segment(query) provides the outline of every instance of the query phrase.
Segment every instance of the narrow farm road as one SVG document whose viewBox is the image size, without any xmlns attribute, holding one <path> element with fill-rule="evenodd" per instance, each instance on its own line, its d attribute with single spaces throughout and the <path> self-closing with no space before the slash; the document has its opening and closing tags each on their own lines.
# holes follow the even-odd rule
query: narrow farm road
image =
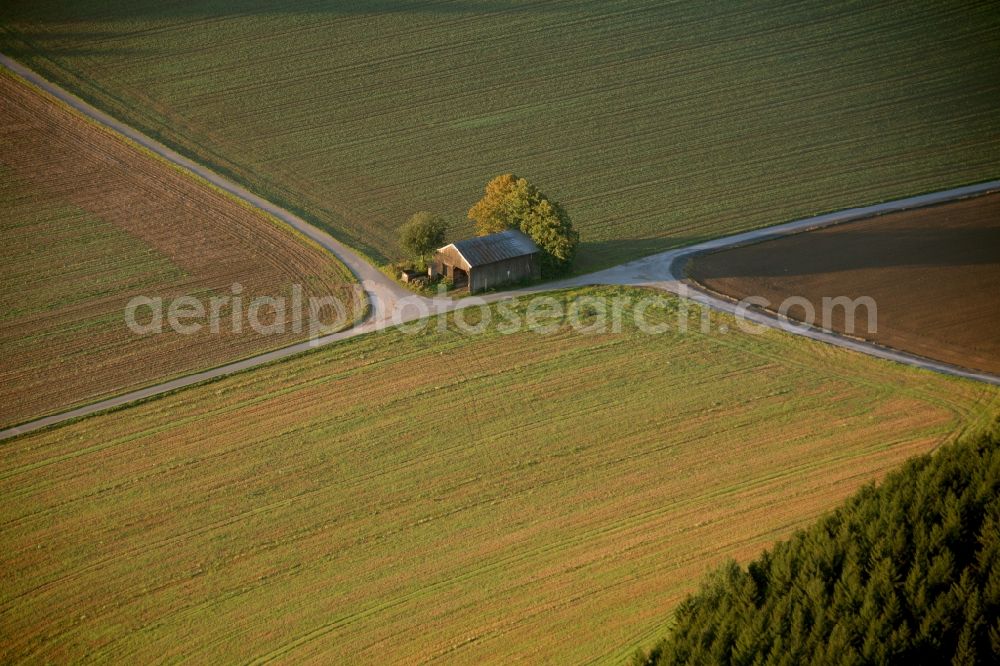
<svg viewBox="0 0 1000 666">
<path fill-rule="evenodd" d="M 739 315 L 749 322 L 786 331 L 873 356 L 955 376 L 1000 385 L 1000 376 L 971 371 L 818 329 L 789 324 L 768 313 L 755 310 L 740 311 L 738 304 L 687 283 L 678 272 L 688 258 L 703 252 L 765 240 L 886 213 L 925 206 L 1000 190 L 999 180 L 857 208 L 853 208 L 725 237 L 657 254 L 593 273 L 516 290 L 497 292 L 456 300 L 448 298 L 430 299 L 409 292 L 341 242 L 292 213 L 260 197 L 211 170 L 188 159 L 137 130 L 113 118 L 7 56 L 0 54 L 0 65 L 57 98 L 88 117 L 236 197 L 284 221 L 331 252 L 349 268 L 359 280 L 372 306 L 368 318 L 354 327 L 218 367 L 185 376 L 0 430 L 0 440 L 23 434 L 280 360 L 323 346 L 439 314 L 526 295 L 570 288 L 598 285 L 621 285 L 647 287 L 674 293 L 714 309 Z"/>
<path fill-rule="evenodd" d="M 732 314 L 750 323 L 774 328 L 879 358 L 958 377 L 1000 385 L 1000 376 L 962 368 L 873 343 L 791 321 L 786 321 L 767 311 L 744 308 L 736 301 L 722 297 L 684 278 L 683 267 L 695 255 L 715 250 L 764 241 L 893 212 L 897 212 L 1000 191 L 1000 179 L 862 207 L 852 208 L 719 238 L 649 256 L 600 271 L 531 288 L 489 295 L 488 302 L 509 298 L 531 291 L 537 292 L 593 285 L 621 285 L 653 288 L 676 294 L 710 308 Z"/>
<path fill-rule="evenodd" d="M 413 294 L 388 277 L 353 250 L 323 231 L 290 212 L 258 196 L 221 175 L 183 156 L 132 127 L 108 115 L 30 69 L 5 55 L 0 54 L 0 64 L 7 69 L 91 119 L 116 132 L 173 164 L 191 173 L 234 196 L 279 219 L 328 250 L 350 269 L 364 287 L 372 308 L 368 319 L 380 319 L 392 312 L 397 299 Z"/>
</svg>

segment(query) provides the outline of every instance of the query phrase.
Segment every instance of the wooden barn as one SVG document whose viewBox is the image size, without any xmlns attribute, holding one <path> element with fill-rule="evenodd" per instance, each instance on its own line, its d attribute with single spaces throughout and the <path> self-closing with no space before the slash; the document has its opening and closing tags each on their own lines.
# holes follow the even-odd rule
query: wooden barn
<svg viewBox="0 0 1000 666">
<path fill-rule="evenodd" d="M 452 279 L 456 287 L 468 285 L 470 294 L 525 279 L 540 279 L 540 250 L 528 236 L 517 230 L 510 229 L 499 233 L 458 241 L 441 248 L 436 252 L 429 270 L 431 277 L 442 275 Z"/>
</svg>

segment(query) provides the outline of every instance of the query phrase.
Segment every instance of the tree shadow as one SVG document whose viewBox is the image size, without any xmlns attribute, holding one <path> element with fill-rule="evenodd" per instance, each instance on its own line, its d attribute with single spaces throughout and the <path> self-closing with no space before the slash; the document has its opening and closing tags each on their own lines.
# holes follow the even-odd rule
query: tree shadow
<svg viewBox="0 0 1000 666">
<path fill-rule="evenodd" d="M 588 241 L 584 240 L 579 243 L 573 267 L 574 276 L 608 268 L 670 250 L 688 246 L 708 239 L 709 236 L 698 237 L 684 236 L 667 236 L 655 238 L 638 238 L 611 240 Z"/>
</svg>

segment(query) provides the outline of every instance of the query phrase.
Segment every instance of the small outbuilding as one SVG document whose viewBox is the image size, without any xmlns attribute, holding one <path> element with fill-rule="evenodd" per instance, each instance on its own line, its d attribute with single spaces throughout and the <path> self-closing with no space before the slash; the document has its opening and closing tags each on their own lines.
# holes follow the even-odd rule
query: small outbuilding
<svg viewBox="0 0 1000 666">
<path fill-rule="evenodd" d="M 541 274 L 540 250 L 530 238 L 519 230 L 509 229 L 498 233 L 458 241 L 437 250 L 429 268 L 430 277 L 442 275 L 453 280 L 456 287 L 468 285 L 470 294 L 526 279 L 539 279 Z"/>
</svg>

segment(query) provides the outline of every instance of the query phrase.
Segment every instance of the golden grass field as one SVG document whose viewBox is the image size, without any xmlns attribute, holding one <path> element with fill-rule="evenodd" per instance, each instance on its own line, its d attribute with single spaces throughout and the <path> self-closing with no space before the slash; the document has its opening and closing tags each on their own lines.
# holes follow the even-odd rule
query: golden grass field
<svg viewBox="0 0 1000 666">
<path fill-rule="evenodd" d="M 173 376 L 212 366 L 305 338 L 305 334 L 255 335 L 247 326 L 242 334 L 221 333 L 133 335 L 124 324 L 125 305 L 134 296 L 164 297 L 230 295 L 233 283 L 241 283 L 245 300 L 257 295 L 289 295 L 292 284 L 302 284 L 304 295 L 346 295 L 354 281 L 348 270 L 324 250 L 271 219 L 206 186 L 86 119 L 10 74 L 0 72 L 0 244 L 4 249 L 0 311 L 0 425 L 9 425 Z"/>
<path fill-rule="evenodd" d="M 413 335 L 392 331 L 356 338 L 300 357 L 5 443 L 0 452 L 0 660 L 142 662 L 166 660 L 351 663 L 437 661 L 621 662 L 631 651 L 659 639 L 675 604 L 695 587 L 701 574 L 727 557 L 748 558 L 829 510 L 861 485 L 989 418 L 1000 406 L 997 388 L 908 368 L 770 330 L 761 336 L 716 330 L 731 318 L 712 314 L 713 333 L 645 335 L 627 322 L 622 332 L 590 335 L 571 332 L 464 335 L 453 328 Z M 637 296 L 647 292 L 606 288 L 557 295 Z M 678 302 L 670 297 L 653 315 L 672 322 Z"/>
<path fill-rule="evenodd" d="M 99 3 L 34 0 L 0 4 L 0 49 L 115 116 L 301 215 L 383 263 L 398 257 L 397 230 L 416 210 L 431 210 L 448 216 L 454 238 L 472 234 L 464 215 L 492 176 L 510 171 L 526 177 L 567 209 L 582 236 L 576 271 L 584 272 L 693 242 L 829 211 L 995 178 L 1000 167 L 1000 75 L 1000 15 L 991 1 L 853 3 L 781 1 L 664 3 L 660 0 L 302 0 L 291 4 L 262 0 L 111 0 Z"/>
</svg>

